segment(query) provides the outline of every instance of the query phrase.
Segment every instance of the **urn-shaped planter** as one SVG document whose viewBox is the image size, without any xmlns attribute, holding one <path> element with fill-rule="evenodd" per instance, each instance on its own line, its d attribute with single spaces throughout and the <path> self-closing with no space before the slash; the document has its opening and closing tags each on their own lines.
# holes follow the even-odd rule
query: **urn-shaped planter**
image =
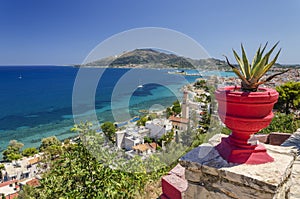
<svg viewBox="0 0 300 199">
<path fill-rule="evenodd" d="M 267 154 L 265 147 L 256 140 L 254 134 L 260 130 L 267 127 L 270 123 L 273 117 L 272 109 L 278 98 L 278 94 L 275 89 L 265 88 L 261 88 L 256 92 L 242 92 L 239 87 L 231 86 L 217 89 L 215 93 L 218 104 L 218 110 L 219 116 L 223 123 L 232 131 L 228 138 L 223 138 L 220 144 L 216 146 L 216 148 L 222 157 L 229 162 L 235 163 L 258 164 L 272 162 L 273 158 Z"/>
</svg>

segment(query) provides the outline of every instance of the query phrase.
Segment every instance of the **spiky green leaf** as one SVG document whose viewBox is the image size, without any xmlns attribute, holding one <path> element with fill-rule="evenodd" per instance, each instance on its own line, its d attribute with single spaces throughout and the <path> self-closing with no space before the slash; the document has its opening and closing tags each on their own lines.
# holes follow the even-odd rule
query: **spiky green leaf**
<svg viewBox="0 0 300 199">
<path fill-rule="evenodd" d="M 260 60 L 258 60 L 260 54 L 261 44 L 257 51 L 254 57 L 251 65 L 251 69 L 258 63 L 256 62 Z"/>
<path fill-rule="evenodd" d="M 266 55 L 269 54 L 269 56 L 268 56 L 266 61 L 268 64 L 268 61 L 269 57 L 278 44 L 280 42 L 278 41 Z"/>
<path fill-rule="evenodd" d="M 243 63 L 238 55 L 234 49 L 232 49 L 236 60 L 237 60 L 239 67 L 244 76 L 246 76 Z"/>
<path fill-rule="evenodd" d="M 250 68 L 248 60 L 244 49 L 242 44 L 241 43 L 242 55 L 242 56 L 244 68 L 246 78 L 249 79 L 250 77 Z"/>
<path fill-rule="evenodd" d="M 262 52 L 259 52 L 257 56 L 257 60 L 255 62 L 252 66 L 251 71 L 251 75 L 253 75 L 254 71 L 257 66 L 258 63 L 262 60 L 262 56 L 267 46 L 268 42 L 266 42 L 266 43 L 261 51 Z"/>
<path fill-rule="evenodd" d="M 266 53 L 264 57 L 261 59 L 259 63 L 252 68 L 252 74 L 251 79 L 254 79 L 259 80 L 259 78 L 263 75 L 260 75 L 264 73 L 264 69 L 267 64 L 268 64 L 268 60 L 271 54 L 274 50 L 278 44 L 278 42 L 277 42 L 268 53 Z"/>
<path fill-rule="evenodd" d="M 273 60 L 268 64 L 264 66 L 262 73 L 258 75 L 260 76 L 256 77 L 258 78 L 258 81 L 273 65 L 275 64 L 278 57 L 281 51 L 281 49 L 280 49 Z"/>
</svg>

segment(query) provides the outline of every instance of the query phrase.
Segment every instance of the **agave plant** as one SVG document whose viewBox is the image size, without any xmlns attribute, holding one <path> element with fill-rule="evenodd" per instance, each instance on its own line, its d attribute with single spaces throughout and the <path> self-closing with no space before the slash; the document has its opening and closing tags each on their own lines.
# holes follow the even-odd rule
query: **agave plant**
<svg viewBox="0 0 300 199">
<path fill-rule="evenodd" d="M 241 90 L 244 91 L 253 92 L 257 91 L 259 85 L 263 84 L 269 81 L 275 77 L 284 73 L 288 71 L 288 70 L 278 73 L 272 75 L 264 80 L 260 80 L 266 73 L 275 63 L 280 53 L 281 49 L 279 50 L 274 58 L 271 62 L 269 62 L 269 58 L 272 53 L 278 44 L 280 42 L 277 42 L 271 49 L 271 50 L 264 55 L 263 54 L 266 48 L 267 44 L 267 42 L 261 50 L 261 46 L 260 46 L 255 55 L 252 61 L 252 64 L 250 64 L 247 58 L 243 45 L 241 44 L 242 53 L 242 57 L 241 59 L 233 48 L 233 53 L 238 63 L 239 67 L 239 68 L 229 63 L 228 59 L 225 55 L 226 60 L 228 64 L 232 69 L 235 74 L 242 80 L 241 85 Z"/>
</svg>

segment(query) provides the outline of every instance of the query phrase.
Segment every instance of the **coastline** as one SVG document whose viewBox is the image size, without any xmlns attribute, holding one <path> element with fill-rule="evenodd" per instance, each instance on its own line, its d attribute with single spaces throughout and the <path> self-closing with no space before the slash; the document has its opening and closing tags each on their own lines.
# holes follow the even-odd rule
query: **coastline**
<svg viewBox="0 0 300 199">
<path fill-rule="evenodd" d="M 9 72 L 10 76 L 5 75 L 6 70 L 1 74 L 4 78 L 0 79 L 8 86 L 10 93 L 5 93 L 5 98 L 2 98 L 2 104 L 9 104 L 13 103 L 21 107 L 17 107 L 5 106 L 7 114 L 0 118 L 0 122 L 9 126 L 5 127 L 1 126 L 0 133 L 2 138 L 0 144 L 2 150 L 6 149 L 9 141 L 15 139 L 19 141 L 23 141 L 25 145 L 24 148 L 31 147 L 38 147 L 42 138 L 48 137 L 54 135 L 61 140 L 67 139 L 75 135 L 68 130 L 74 125 L 71 106 L 68 106 L 72 100 L 71 96 L 73 87 L 73 82 L 76 76 L 77 69 L 73 69 L 69 66 L 48 66 L 44 67 L 32 66 L 32 70 L 28 70 L 30 66 L 23 67 L 19 66 L 17 67 L 6 67 Z M 171 92 L 165 96 L 160 94 L 168 89 L 162 90 L 156 88 L 162 88 L 157 86 L 149 88 L 149 91 L 147 87 L 142 88 L 148 91 L 142 95 L 135 95 L 136 99 L 131 109 L 133 115 L 141 115 L 138 110 L 148 110 L 154 104 L 165 104 L 164 106 L 170 105 L 175 101 L 175 97 Z M 112 116 L 104 116 L 110 114 L 110 109 L 106 107 L 110 104 L 107 100 L 110 99 L 110 94 L 105 98 L 97 99 L 101 105 L 97 108 L 99 116 L 99 120 L 102 122 L 111 120 Z M 121 70 L 117 70 L 120 68 L 109 68 L 107 75 L 114 75 L 117 71 L 121 75 L 127 71 Z M 173 86 L 179 88 L 183 86 L 180 82 L 172 82 Z M 21 81 L 17 77 L 20 75 L 20 69 L 25 71 L 21 73 L 23 77 Z M 32 99 L 28 97 L 28 91 L 31 91 Z M 161 69 L 164 74 L 170 69 Z M 185 77 L 191 81 L 196 77 Z M 19 111 L 12 114 L 9 109 Z M 108 86 L 114 86 L 110 82 L 106 82 Z M 45 88 L 45 85 L 50 85 L 52 88 Z M 157 70 L 148 68 L 144 70 Z M 111 81 L 111 78 L 107 78 L 107 81 Z M 143 101 L 145 96 L 147 102 Z M 66 96 L 61 96 L 62 92 Z M 48 103 L 54 103 L 56 104 L 50 105 Z M 58 83 L 53 85 L 53 82 Z"/>
</svg>

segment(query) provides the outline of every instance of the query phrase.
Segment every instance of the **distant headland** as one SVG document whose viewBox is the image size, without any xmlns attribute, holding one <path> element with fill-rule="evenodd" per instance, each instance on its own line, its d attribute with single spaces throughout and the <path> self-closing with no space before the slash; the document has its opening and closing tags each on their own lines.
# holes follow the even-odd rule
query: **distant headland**
<svg viewBox="0 0 300 199">
<path fill-rule="evenodd" d="M 167 53 L 152 49 L 136 49 L 131 51 L 123 53 L 119 55 L 106 57 L 95 61 L 84 64 L 78 64 L 73 66 L 78 67 L 95 67 L 126 68 L 150 68 L 154 69 L 157 68 L 190 69 L 212 70 L 227 71 L 231 71 L 230 67 L 226 63 L 224 60 L 214 58 L 200 59 L 193 59 Z M 274 68 L 293 67 L 300 68 L 300 65 L 283 65 L 276 63 Z"/>
</svg>

